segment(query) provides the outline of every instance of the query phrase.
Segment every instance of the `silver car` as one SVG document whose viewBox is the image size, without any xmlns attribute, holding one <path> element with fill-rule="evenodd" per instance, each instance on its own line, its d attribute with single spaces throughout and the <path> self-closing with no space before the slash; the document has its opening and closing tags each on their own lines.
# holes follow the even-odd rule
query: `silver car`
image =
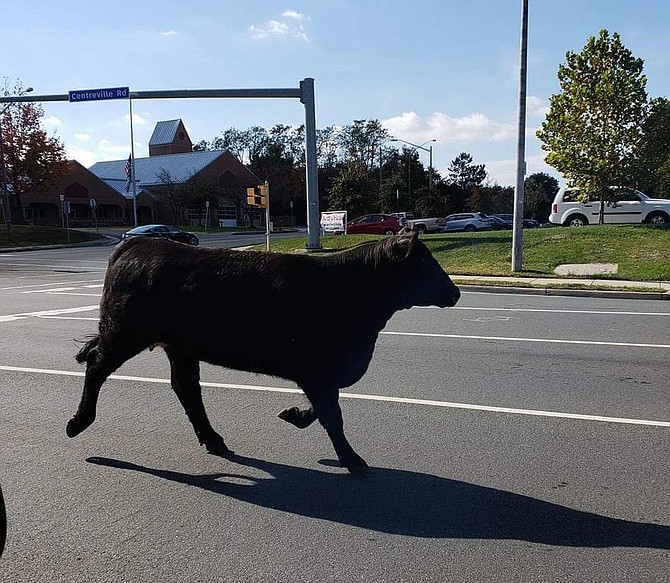
<svg viewBox="0 0 670 583">
<path fill-rule="evenodd" d="M 460 231 L 471 232 L 481 230 L 491 230 L 493 227 L 494 220 L 484 213 L 476 212 L 472 213 L 463 213 L 453 214 L 446 217 L 446 223 L 444 228 L 444 232 Z"/>
</svg>

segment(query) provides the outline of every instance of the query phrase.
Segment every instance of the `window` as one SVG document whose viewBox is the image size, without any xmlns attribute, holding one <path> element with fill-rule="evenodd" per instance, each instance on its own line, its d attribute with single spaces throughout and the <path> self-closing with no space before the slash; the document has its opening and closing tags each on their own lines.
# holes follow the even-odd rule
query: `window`
<svg viewBox="0 0 670 583">
<path fill-rule="evenodd" d="M 237 217 L 237 208 L 233 205 L 227 205 L 225 206 L 220 206 L 217 211 L 217 219 L 222 220 L 235 220 Z"/>
</svg>

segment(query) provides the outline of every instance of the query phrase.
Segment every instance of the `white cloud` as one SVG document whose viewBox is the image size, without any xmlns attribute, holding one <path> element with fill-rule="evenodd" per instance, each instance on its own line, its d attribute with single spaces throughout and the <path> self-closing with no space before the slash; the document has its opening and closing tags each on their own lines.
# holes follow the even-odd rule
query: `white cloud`
<svg viewBox="0 0 670 583">
<path fill-rule="evenodd" d="M 41 122 L 46 126 L 53 127 L 57 127 L 62 125 L 62 121 L 58 118 L 52 115 L 47 118 L 46 118 Z"/>
<path fill-rule="evenodd" d="M 480 113 L 475 113 L 459 118 L 451 117 L 443 113 L 435 113 L 424 120 L 414 112 L 407 112 L 380 122 L 393 136 L 411 141 L 425 141 L 433 138 L 442 143 L 465 142 L 469 143 L 482 142 L 498 142 L 513 138 L 516 134 L 516 127 L 512 124 L 498 122 Z"/>
<path fill-rule="evenodd" d="M 289 9 L 283 12 L 279 19 L 270 19 L 258 25 L 253 24 L 248 28 L 252 39 L 256 40 L 260 40 L 268 38 L 295 38 L 309 43 L 309 39 L 306 33 L 304 23 L 310 18 L 303 14 L 294 10 Z"/>
<path fill-rule="evenodd" d="M 72 148 L 65 146 L 67 160 L 68 159 L 75 160 L 87 168 L 100 161 L 112 160 L 117 159 L 117 157 L 108 155 L 103 157 L 99 152 L 92 152 L 94 151 L 78 148 Z"/>
<path fill-rule="evenodd" d="M 137 113 L 133 113 L 133 124 L 136 125 L 140 125 L 144 126 L 150 123 L 139 114 Z M 125 121 L 129 124 L 130 122 L 130 114 L 125 114 L 123 117 Z"/>
<path fill-rule="evenodd" d="M 118 128 L 130 128 L 130 113 L 123 114 L 124 115 L 114 119 L 107 124 L 111 127 Z M 136 112 L 133 112 L 133 125 L 138 126 L 146 126 L 150 123 L 147 118 L 149 118 L 149 114 L 140 114 Z"/>
<path fill-rule="evenodd" d="M 83 133 L 75 133 L 74 136 L 76 140 L 81 141 L 87 141 L 89 140 L 91 136 L 89 134 Z"/>
<path fill-rule="evenodd" d="M 164 37 L 174 36 L 178 34 L 177 31 L 173 30 L 168 30 L 170 31 L 159 31 L 159 34 Z"/>
<path fill-rule="evenodd" d="M 291 9 L 286 9 L 282 14 L 283 17 L 293 19 L 300 21 L 308 20 L 308 17 L 301 13 Z"/>
<path fill-rule="evenodd" d="M 495 182 L 503 186 L 514 186 L 516 183 L 516 159 L 508 159 L 504 160 L 484 161 L 490 182 Z M 544 154 L 539 154 L 526 157 L 526 177 L 532 174 L 543 172 L 548 174 L 562 181 L 561 175 L 544 161 Z"/>
<path fill-rule="evenodd" d="M 549 110 L 549 105 L 547 101 L 538 97 L 534 96 L 528 96 L 526 101 L 527 111 L 528 115 L 543 117 L 545 117 Z"/>
<path fill-rule="evenodd" d="M 98 145 L 98 155 L 108 158 L 105 159 L 118 159 L 128 155 L 130 148 L 130 144 L 125 144 L 117 145 L 107 139 L 101 139 Z"/>
</svg>

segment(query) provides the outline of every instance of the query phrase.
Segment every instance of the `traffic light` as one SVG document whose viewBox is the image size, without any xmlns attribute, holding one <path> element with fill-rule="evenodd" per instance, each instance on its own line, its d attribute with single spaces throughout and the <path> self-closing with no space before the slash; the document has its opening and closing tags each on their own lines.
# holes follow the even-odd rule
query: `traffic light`
<svg viewBox="0 0 670 583">
<path fill-rule="evenodd" d="M 260 192 L 260 206 L 263 208 L 267 208 L 269 205 L 269 186 L 266 184 L 259 186 Z"/>
<path fill-rule="evenodd" d="M 247 188 L 247 205 L 250 206 L 260 208 L 267 208 L 269 204 L 269 185 L 259 185 L 257 186 Z"/>
<path fill-rule="evenodd" d="M 257 207 L 260 202 L 260 194 L 259 187 L 248 187 L 247 190 L 247 202 L 248 206 Z M 258 190 L 258 198 L 256 193 Z"/>
</svg>

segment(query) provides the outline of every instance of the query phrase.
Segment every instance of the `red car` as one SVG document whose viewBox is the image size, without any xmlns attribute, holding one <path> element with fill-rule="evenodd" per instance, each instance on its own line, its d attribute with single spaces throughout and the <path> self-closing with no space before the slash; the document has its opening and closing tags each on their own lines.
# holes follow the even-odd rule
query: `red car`
<svg viewBox="0 0 670 583">
<path fill-rule="evenodd" d="M 359 217 L 347 223 L 347 234 L 365 234 L 392 235 L 396 234 L 402 227 L 400 220 L 394 216 L 386 214 L 372 214 Z"/>
</svg>

